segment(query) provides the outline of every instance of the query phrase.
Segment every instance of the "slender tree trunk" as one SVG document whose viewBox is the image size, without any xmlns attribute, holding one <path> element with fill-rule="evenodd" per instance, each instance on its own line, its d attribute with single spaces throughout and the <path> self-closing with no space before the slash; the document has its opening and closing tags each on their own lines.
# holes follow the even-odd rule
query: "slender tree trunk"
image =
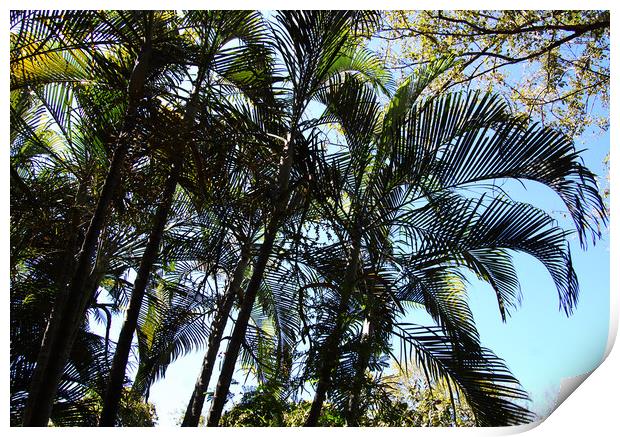
<svg viewBox="0 0 620 437">
<path fill-rule="evenodd" d="M 331 375 L 337 366 L 339 355 L 338 346 L 340 341 L 341 331 L 343 323 L 342 319 L 348 304 L 348 296 L 343 295 L 339 304 L 337 320 L 335 329 L 330 335 L 323 348 L 323 362 L 319 374 L 319 378 L 309 413 L 303 427 L 313 427 L 317 426 L 321 411 L 331 384 Z"/>
<path fill-rule="evenodd" d="M 319 373 L 319 379 L 309 414 L 304 425 L 306 427 L 312 427 L 317 426 L 324 401 L 331 384 L 331 375 L 336 368 L 338 363 L 339 354 L 338 347 L 344 326 L 345 314 L 351 294 L 354 290 L 357 276 L 357 271 L 359 266 L 360 244 L 359 239 L 354 237 L 350 260 L 342 289 L 342 294 L 339 306 L 334 330 L 330 335 L 325 345 L 323 356 L 325 357 L 323 364 Z"/>
<path fill-rule="evenodd" d="M 23 426 L 47 426 L 50 417 L 54 398 L 67 360 L 71 350 L 73 334 L 79 329 L 79 323 L 84 313 L 83 302 L 89 301 L 84 298 L 86 280 L 92 267 L 92 261 L 99 233 L 103 224 L 105 214 L 120 176 L 120 165 L 126 152 L 125 147 L 121 146 L 115 151 L 111 168 L 85 238 L 79 255 L 76 269 L 68 291 L 59 295 L 51 313 L 43 338 L 42 343 L 35 370 L 33 374 L 28 400 L 24 413 Z"/>
<path fill-rule="evenodd" d="M 59 328 L 61 319 L 59 315 L 66 303 L 67 293 L 63 288 L 71 279 L 73 269 L 75 265 L 74 255 L 78 246 L 79 212 L 79 206 L 83 204 L 85 193 L 85 185 L 82 181 L 78 187 L 75 202 L 71 210 L 69 224 L 66 237 L 67 241 L 66 252 L 63 258 L 62 263 L 58 268 L 63 269 L 58 282 L 60 286 L 61 290 L 53 303 L 48 322 L 37 357 L 37 363 L 45 363 L 49 360 L 50 348 L 49 346 L 51 339 L 57 332 Z M 37 373 L 35 369 L 31 386 L 31 392 L 33 387 L 37 387 L 41 385 L 41 380 L 42 372 Z"/>
<path fill-rule="evenodd" d="M 197 380 L 182 423 L 182 427 L 197 427 L 199 422 L 206 395 L 206 391 L 208 387 L 226 325 L 227 320 L 233 305 L 235 298 L 238 294 L 243 280 L 244 274 L 250 259 L 250 240 L 248 239 L 241 251 L 241 258 L 237 266 L 233 275 L 233 279 L 229 286 L 221 306 L 218 309 L 209 338 L 207 351 L 204 357 L 200 375 Z"/>
<path fill-rule="evenodd" d="M 272 251 L 276 235 L 290 196 L 289 183 L 294 151 L 291 133 L 286 138 L 279 167 L 277 194 L 273 215 L 267 227 L 252 275 L 245 292 L 243 300 L 234 326 L 232 335 L 228 345 L 215 393 L 207 421 L 207 426 L 218 426 L 224 406 L 226 402 L 231 382 L 241 345 L 244 339 L 252 308 L 263 278 L 264 271 Z"/>
<path fill-rule="evenodd" d="M 98 426 L 114 426 L 122 392 L 126 369 L 134 333 L 136 329 L 140 310 L 152 268 L 157 258 L 164 228 L 167 222 L 168 216 L 172 203 L 176 187 L 181 171 L 182 159 L 178 159 L 173 165 L 173 169 L 167 180 L 163 196 L 155 216 L 152 229 L 139 267 L 129 305 L 116 347 L 107 387 L 103 400 L 103 407 Z"/>
<path fill-rule="evenodd" d="M 352 388 L 345 416 L 348 426 L 359 426 L 359 419 L 361 414 L 360 403 L 361 391 L 363 386 L 366 368 L 368 367 L 370 361 L 372 342 L 372 317 L 364 320 L 364 326 L 360 340 L 360 350 L 355 368 L 355 374 Z"/>
<path fill-rule="evenodd" d="M 105 221 L 113 195 L 120 181 L 122 165 L 128 152 L 129 134 L 134 128 L 138 104 L 144 93 L 144 86 L 149 66 L 152 49 L 150 35 L 146 39 L 131 76 L 128 88 L 129 102 L 119 141 L 113 155 L 111 164 L 93 215 L 85 235 L 68 290 L 59 297 L 59 304 L 54 306 L 43 339 L 41 349 L 33 375 L 27 403 L 24 411 L 23 426 L 47 426 L 51 414 L 53 403 L 62 374 L 88 303 L 91 297 L 85 287 L 90 273 L 100 233 Z"/>
<path fill-rule="evenodd" d="M 273 248 L 273 244 L 277 233 L 277 226 L 272 225 L 268 229 L 262 245 L 249 283 L 244 294 L 243 299 L 226 352 L 220 375 L 207 421 L 207 426 L 217 426 L 225 404 L 240 348 L 243 341 L 255 299 L 261 284 L 264 271 Z"/>
<path fill-rule="evenodd" d="M 331 374 L 333 370 L 337 365 L 339 336 L 335 330 L 330 337 L 324 351 L 324 355 L 326 360 L 321 368 L 317 385 L 309 413 L 304 424 L 305 427 L 312 427 L 317 426 L 323 404 L 326 398 L 327 392 L 330 386 Z M 341 307 L 346 307 L 346 305 L 341 305 Z"/>
<path fill-rule="evenodd" d="M 162 200 L 156 213 L 152 229 L 139 267 L 126 316 L 119 337 L 113 360 L 108 383 L 103 401 L 103 407 L 98 426 L 115 426 L 129 355 L 134 333 L 136 329 L 140 310 L 152 268 L 157 258 L 163 233 L 173 201 L 175 189 L 180 177 L 184 161 L 184 150 L 177 150 L 177 155 L 173 163 L 171 173 L 167 180 Z M 202 65 L 199 70 L 196 81 L 186 108 L 179 137 L 179 144 L 184 144 L 188 139 L 197 109 L 199 93 L 205 76 L 206 66 Z"/>
</svg>

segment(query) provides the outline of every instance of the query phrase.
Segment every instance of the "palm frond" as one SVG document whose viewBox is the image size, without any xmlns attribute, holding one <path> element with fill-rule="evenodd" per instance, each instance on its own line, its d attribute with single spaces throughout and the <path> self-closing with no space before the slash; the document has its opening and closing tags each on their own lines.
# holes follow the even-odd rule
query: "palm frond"
<svg viewBox="0 0 620 437">
<path fill-rule="evenodd" d="M 476 421 L 482 426 L 504 426 L 524 424 L 532 421 L 534 416 L 522 403 L 528 399 L 527 393 L 523 390 L 503 362 L 487 349 L 481 348 L 477 351 L 461 350 L 457 353 L 451 340 L 443 334 L 440 328 L 428 327 L 402 323 L 395 326 L 394 335 L 401 340 L 401 362 L 406 362 L 410 358 L 415 358 L 417 363 L 425 368 L 430 376 L 435 380 L 448 380 L 455 384 L 464 394 L 476 417 Z"/>
</svg>

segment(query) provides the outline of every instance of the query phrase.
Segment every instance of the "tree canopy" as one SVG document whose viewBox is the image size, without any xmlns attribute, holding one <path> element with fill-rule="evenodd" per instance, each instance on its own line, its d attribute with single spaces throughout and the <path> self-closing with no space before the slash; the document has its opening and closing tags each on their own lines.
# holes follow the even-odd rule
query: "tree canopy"
<svg viewBox="0 0 620 437">
<path fill-rule="evenodd" d="M 570 135 L 579 135 L 587 126 L 595 126 L 603 130 L 608 130 L 610 59 L 610 16 L 609 11 L 575 10 L 518 10 L 488 11 L 465 10 L 461 11 L 386 11 L 384 27 L 378 37 L 386 40 L 385 53 L 388 64 L 394 68 L 408 70 L 427 63 L 439 55 L 451 55 L 460 61 L 434 85 L 438 90 L 459 86 L 467 86 L 491 89 L 504 95 L 524 113 L 548 124 L 553 124 Z"/>
<path fill-rule="evenodd" d="M 608 219 L 594 175 L 583 163 L 571 137 L 555 127 L 533 123 L 497 92 L 451 87 L 465 56 L 483 59 L 461 51 L 423 63 L 400 81 L 363 39 L 381 31 L 381 14 L 374 11 L 278 11 L 268 17 L 256 11 L 12 11 L 11 16 L 10 256 L 11 424 L 27 426 L 68 425 L 128 426 L 153 424 L 157 419 L 148 401 L 151 387 L 179 357 L 199 351 L 205 356 L 192 393 L 189 389 L 182 426 L 255 424 L 436 426 L 442 424 L 501 426 L 529 423 L 534 417 L 527 404 L 528 395 L 504 361 L 482 343 L 469 303 L 467 273 L 491 285 L 502 321 L 519 308 L 521 290 L 513 254 L 524 253 L 541 263 L 553 279 L 560 308 L 569 316 L 578 304 L 579 284 L 572 262 L 569 235 L 575 233 L 582 248 L 597 242 Z M 542 206 L 516 201 L 500 184 L 505 180 L 538 182 L 562 201 L 573 224 L 562 228 Z M 228 411 L 233 375 L 240 369 L 254 376 L 258 387 Z M 384 375 L 393 360 L 403 369 L 401 379 Z M 432 323 L 416 321 L 414 309 L 427 311 Z M 424 373 L 412 378 L 406 367 L 412 363 Z M 110 334 L 113 319 L 122 324 L 118 337 Z M 91 329 L 96 322 L 104 323 L 105 334 Z"/>
</svg>

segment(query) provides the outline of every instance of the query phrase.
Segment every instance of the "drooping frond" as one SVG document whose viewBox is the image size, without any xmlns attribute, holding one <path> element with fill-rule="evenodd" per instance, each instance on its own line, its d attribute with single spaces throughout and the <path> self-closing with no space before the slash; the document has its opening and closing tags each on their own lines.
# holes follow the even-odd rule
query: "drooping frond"
<svg viewBox="0 0 620 437">
<path fill-rule="evenodd" d="M 522 403 L 528 399 L 527 394 L 520 386 L 518 381 L 510 372 L 502 360 L 496 357 L 490 350 L 483 348 L 471 351 L 464 349 L 457 351 L 451 340 L 442 333 L 441 329 L 401 323 L 395 327 L 394 334 L 401 342 L 401 363 L 413 358 L 435 380 L 448 380 L 457 385 L 465 395 L 468 404 L 474 412 L 477 422 L 482 426 L 504 426 L 524 424 L 533 421 L 534 415 Z"/>
</svg>

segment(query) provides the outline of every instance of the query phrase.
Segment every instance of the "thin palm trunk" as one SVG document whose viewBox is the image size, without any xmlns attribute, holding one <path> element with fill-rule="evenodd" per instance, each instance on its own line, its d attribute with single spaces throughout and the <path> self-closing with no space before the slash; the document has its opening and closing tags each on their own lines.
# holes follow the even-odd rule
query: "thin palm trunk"
<svg viewBox="0 0 620 437">
<path fill-rule="evenodd" d="M 354 290 L 359 264 L 360 247 L 358 239 L 354 239 L 354 244 L 352 248 L 350 260 L 342 289 L 342 294 L 338 309 L 336 324 L 333 331 L 330 335 L 325 344 L 323 352 L 324 360 L 319 373 L 319 379 L 309 413 L 304 426 L 309 427 L 317 426 L 323 404 L 326 398 L 327 392 L 331 385 L 331 375 L 338 365 L 339 352 L 338 347 L 344 326 L 346 312 L 351 294 Z"/>
<path fill-rule="evenodd" d="M 244 338 L 255 299 L 261 284 L 266 266 L 273 249 L 274 242 L 290 196 L 289 183 L 294 151 L 293 142 L 289 133 L 284 145 L 279 167 L 277 191 L 278 195 L 273 214 L 265 232 L 264 240 L 261 246 L 253 272 L 245 292 L 227 349 L 211 407 L 207 421 L 207 426 L 218 426 L 224 406 L 226 402 L 240 348 Z"/>
<path fill-rule="evenodd" d="M 244 294 L 243 300 L 238 314 L 228 346 L 209 414 L 207 422 L 207 426 L 217 426 L 227 399 L 228 392 L 234 371 L 239 351 L 244 338 L 254 301 L 261 284 L 264 271 L 273 248 L 273 244 L 277 233 L 277 226 L 271 226 L 268 230 L 266 234 L 254 268 L 252 276 Z"/>
<path fill-rule="evenodd" d="M 362 388 L 364 383 L 365 372 L 368 367 L 370 361 L 372 344 L 372 322 L 371 318 L 364 319 L 364 326 L 360 340 L 360 349 L 357 362 L 356 362 L 354 379 L 345 416 L 348 426 L 359 426 L 359 421 L 361 414 L 360 401 Z"/>
<path fill-rule="evenodd" d="M 109 379 L 103 401 L 103 407 L 98 426 L 114 426 L 121 396 L 126 369 L 134 333 L 136 329 L 140 310 L 152 268 L 157 258 L 162 237 L 172 203 L 177 183 L 181 172 L 182 160 L 178 159 L 174 164 L 172 171 L 167 180 L 163 196 L 155 216 L 152 229 L 139 267 L 126 316 L 120 333 L 111 367 Z"/>
<path fill-rule="evenodd" d="M 27 403 L 24 411 L 23 426 L 46 426 L 49 421 L 55 396 L 76 335 L 91 297 L 86 288 L 87 279 L 91 271 L 99 237 L 109 210 L 110 204 L 120 180 L 122 166 L 128 151 L 129 141 L 129 133 L 134 129 L 138 104 L 143 95 L 145 82 L 152 52 L 150 38 L 147 37 L 130 78 L 128 89 L 129 102 L 119 141 L 113 155 L 111 164 L 93 215 L 90 222 L 81 247 L 67 292 L 61 294 L 57 304 L 50 315 L 33 375 Z"/>
<path fill-rule="evenodd" d="M 71 211 L 69 225 L 67 233 L 67 239 L 66 252 L 62 264 L 59 268 L 64 268 L 59 280 L 60 285 L 66 284 L 71 280 L 72 270 L 74 266 L 74 255 L 78 244 L 79 212 L 79 206 L 83 205 L 83 198 L 85 195 L 85 187 L 83 181 L 79 185 L 76 199 Z M 67 293 L 61 291 L 53 303 L 48 323 L 43 337 L 42 346 L 39 350 L 37 358 L 37 365 L 40 363 L 47 363 L 50 355 L 50 342 L 59 329 L 61 319 L 59 315 L 66 303 Z M 31 394 L 34 387 L 41 387 L 42 372 L 37 372 L 38 366 L 35 370 L 31 384 Z M 27 414 L 31 415 L 33 412 L 26 409 L 24 413 L 24 422 Z"/>
<path fill-rule="evenodd" d="M 305 427 L 312 427 L 317 426 L 323 404 L 326 398 L 327 392 L 330 386 L 331 374 L 337 365 L 339 332 L 334 331 L 330 336 L 324 349 L 324 354 L 326 360 L 321 368 L 315 393 L 308 416 L 304 424 Z M 346 305 L 343 305 L 344 299 L 342 299 L 339 310 L 345 311 Z"/>
<path fill-rule="evenodd" d="M 224 297 L 223 302 L 216 315 L 209 338 L 207 351 L 205 354 L 200 374 L 197 380 L 182 423 L 182 427 L 194 427 L 198 426 L 208 387 L 215 364 L 217 355 L 225 329 L 227 320 L 232 309 L 235 298 L 239 293 L 245 272 L 250 258 L 249 239 L 242 249 L 241 258 L 235 270 L 232 280 Z"/>
<path fill-rule="evenodd" d="M 136 329 L 140 310 L 152 268 L 157 258 L 163 233 L 174 198 L 174 193 L 182 171 L 184 160 L 183 150 L 177 150 L 177 156 L 173 163 L 171 172 L 167 180 L 163 196 L 155 216 L 152 229 L 139 267 L 126 316 L 118 340 L 110 372 L 109 380 L 104 397 L 102 411 L 99 422 L 99 426 L 114 426 L 120 401 L 130 351 L 134 333 Z M 179 134 L 179 144 L 184 144 L 188 139 L 197 109 L 198 103 L 198 96 L 205 76 L 206 66 L 202 66 L 199 70 L 195 85 L 185 111 L 182 128 Z"/>
</svg>

